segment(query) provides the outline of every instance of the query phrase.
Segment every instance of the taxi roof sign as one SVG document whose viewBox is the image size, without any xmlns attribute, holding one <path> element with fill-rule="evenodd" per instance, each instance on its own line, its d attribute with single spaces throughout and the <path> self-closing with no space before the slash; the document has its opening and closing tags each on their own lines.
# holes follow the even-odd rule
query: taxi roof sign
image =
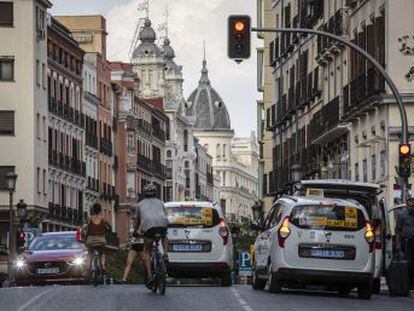
<svg viewBox="0 0 414 311">
<path fill-rule="evenodd" d="M 306 191 L 306 196 L 325 197 L 324 196 L 324 191 L 323 189 L 311 188 L 307 188 Z"/>
</svg>

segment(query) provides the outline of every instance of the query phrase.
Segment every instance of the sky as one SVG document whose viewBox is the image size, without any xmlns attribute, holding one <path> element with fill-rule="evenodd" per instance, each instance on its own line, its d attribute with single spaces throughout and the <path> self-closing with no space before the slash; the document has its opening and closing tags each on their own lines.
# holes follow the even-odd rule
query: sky
<svg viewBox="0 0 414 311">
<path fill-rule="evenodd" d="M 209 75 L 212 85 L 221 96 L 229 111 L 232 124 L 237 136 L 247 138 L 256 127 L 256 101 L 259 97 L 256 88 L 256 52 L 253 44 L 251 58 L 238 65 L 227 57 L 227 17 L 232 14 L 249 14 L 254 21 L 256 12 L 256 1 L 252 0 L 150 0 L 149 16 L 152 22 L 154 30 L 161 36 L 166 35 L 164 30 L 157 31 L 160 25 L 166 21 L 165 12 L 167 2 L 169 14 L 168 23 L 168 36 L 176 54 L 175 62 L 183 66 L 184 88 L 184 95 L 186 99 L 197 86 L 200 76 L 203 54 L 203 39 L 206 43 L 206 56 Z M 108 50 L 107 54 L 110 61 L 129 61 L 128 53 L 139 17 L 145 17 L 145 11 L 138 11 L 138 4 L 144 0 L 52 0 L 53 6 L 51 13 L 55 15 L 103 14 L 107 20 L 108 42 Z"/>
</svg>

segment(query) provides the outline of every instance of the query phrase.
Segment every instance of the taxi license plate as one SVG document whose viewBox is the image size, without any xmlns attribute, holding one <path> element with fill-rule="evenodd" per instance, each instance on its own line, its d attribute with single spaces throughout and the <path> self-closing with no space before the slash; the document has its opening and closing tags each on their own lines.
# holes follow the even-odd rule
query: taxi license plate
<svg viewBox="0 0 414 311">
<path fill-rule="evenodd" d="M 173 248 L 175 252 L 176 251 L 201 251 L 202 249 L 202 245 L 198 244 L 175 244 Z"/>
<path fill-rule="evenodd" d="M 314 249 L 312 250 L 311 251 L 311 257 L 318 258 L 325 258 L 342 259 L 345 257 L 345 253 L 343 250 L 339 250 L 321 249 Z"/>
<path fill-rule="evenodd" d="M 54 274 L 58 274 L 60 270 L 59 269 L 58 267 L 53 267 L 55 268 L 41 268 L 37 269 L 37 274 L 45 275 Z"/>
</svg>

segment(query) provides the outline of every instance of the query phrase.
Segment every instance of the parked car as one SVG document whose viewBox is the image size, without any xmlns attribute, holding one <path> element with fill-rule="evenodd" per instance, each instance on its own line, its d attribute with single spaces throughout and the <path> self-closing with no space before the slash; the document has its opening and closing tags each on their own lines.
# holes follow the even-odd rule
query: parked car
<svg viewBox="0 0 414 311">
<path fill-rule="evenodd" d="M 375 269 L 373 285 L 373 293 L 376 294 L 380 293 L 381 283 L 381 276 L 385 276 L 391 264 L 393 248 L 392 232 L 390 222 L 389 211 L 384 197 L 381 197 L 382 191 L 381 187 L 377 184 L 351 181 L 343 179 L 333 179 L 319 180 L 303 180 L 301 183 L 300 195 L 308 195 L 314 192 L 326 198 L 341 198 L 347 200 L 352 200 L 357 202 L 364 206 L 374 228 L 375 238 Z"/>
<path fill-rule="evenodd" d="M 33 240 L 27 250 L 17 259 L 15 272 L 16 282 L 19 285 L 26 285 L 33 284 L 85 282 L 87 279 L 87 271 L 86 262 L 87 250 L 85 246 L 76 240 L 76 232 L 57 232 L 45 233 L 38 236 Z"/>
<path fill-rule="evenodd" d="M 268 284 L 270 293 L 279 293 L 283 287 L 291 288 L 304 287 L 311 285 L 320 285 L 337 291 L 342 295 L 347 295 L 353 288 L 357 287 L 359 297 L 367 299 L 371 297 L 375 266 L 374 233 L 368 214 L 361 204 L 340 199 L 309 197 L 291 197 L 285 196 L 276 201 L 261 227 L 262 231 L 257 238 L 254 249 L 253 272 L 253 289 L 263 289 Z"/>
<path fill-rule="evenodd" d="M 224 217 L 222 209 L 218 205 L 208 202 L 174 202 L 165 204 L 166 212 L 170 223 L 168 231 L 169 245 L 169 275 L 176 277 L 203 278 L 204 277 L 220 277 L 222 286 L 231 286 L 232 282 L 231 274 L 233 261 L 233 244 L 231 234 Z"/>
</svg>

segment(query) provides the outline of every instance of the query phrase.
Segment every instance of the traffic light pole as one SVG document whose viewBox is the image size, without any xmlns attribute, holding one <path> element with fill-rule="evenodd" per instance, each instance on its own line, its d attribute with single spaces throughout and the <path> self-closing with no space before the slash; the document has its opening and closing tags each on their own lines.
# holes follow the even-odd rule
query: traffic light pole
<svg viewBox="0 0 414 311">
<path fill-rule="evenodd" d="M 342 37 L 326 32 L 317 30 L 301 28 L 252 28 L 251 31 L 254 32 L 261 32 L 284 33 L 303 33 L 315 35 L 329 38 L 339 42 L 345 45 L 355 51 L 369 61 L 378 71 L 383 77 L 386 81 L 390 88 L 393 94 L 398 105 L 399 110 L 401 118 L 402 130 L 401 140 L 401 144 L 408 144 L 408 126 L 407 115 L 402 99 L 396 86 L 382 65 L 373 57 L 363 49 L 357 45 Z M 406 203 L 407 182 L 403 182 L 401 190 L 401 197 L 402 203 Z"/>
</svg>

